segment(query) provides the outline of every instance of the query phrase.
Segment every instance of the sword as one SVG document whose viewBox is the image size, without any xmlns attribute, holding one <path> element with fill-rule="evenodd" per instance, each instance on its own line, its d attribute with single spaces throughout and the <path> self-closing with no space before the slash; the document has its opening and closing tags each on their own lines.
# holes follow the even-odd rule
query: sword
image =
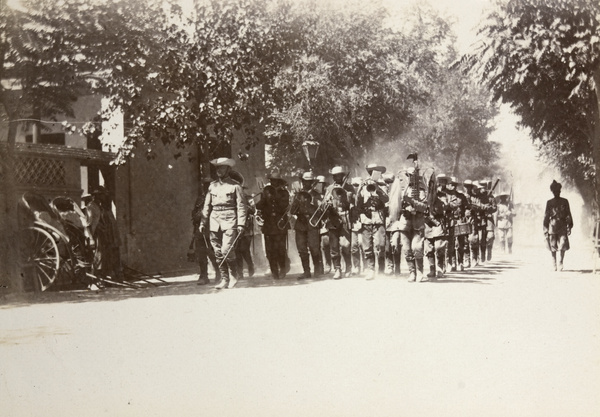
<svg viewBox="0 0 600 417">
<path fill-rule="evenodd" d="M 227 259 L 232 250 L 234 249 L 240 237 L 243 233 L 243 231 L 238 231 L 238 233 L 236 237 L 232 243 L 229 249 L 222 260 L 219 264 L 218 267 L 221 268 L 221 267 Z"/>
</svg>

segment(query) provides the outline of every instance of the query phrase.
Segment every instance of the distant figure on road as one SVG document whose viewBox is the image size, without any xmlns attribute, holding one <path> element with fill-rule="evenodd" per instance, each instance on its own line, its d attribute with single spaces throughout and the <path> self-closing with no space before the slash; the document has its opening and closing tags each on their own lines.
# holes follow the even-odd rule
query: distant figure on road
<svg viewBox="0 0 600 417">
<path fill-rule="evenodd" d="M 550 190 L 554 194 L 554 198 L 547 201 L 543 223 L 544 231 L 548 247 L 552 254 L 554 270 L 562 271 L 565 251 L 570 249 L 568 235 L 570 235 L 573 225 L 573 221 L 568 200 L 560 197 L 562 185 L 554 180 L 550 186 Z M 558 266 L 556 256 L 558 251 L 560 254 Z"/>
<path fill-rule="evenodd" d="M 498 232 L 500 245 L 502 252 L 512 254 L 513 236 L 513 219 L 516 215 L 511 201 L 510 194 L 505 193 L 498 196 L 498 202 L 497 206 L 498 210 L 496 214 L 497 218 L 496 225 Z"/>
</svg>

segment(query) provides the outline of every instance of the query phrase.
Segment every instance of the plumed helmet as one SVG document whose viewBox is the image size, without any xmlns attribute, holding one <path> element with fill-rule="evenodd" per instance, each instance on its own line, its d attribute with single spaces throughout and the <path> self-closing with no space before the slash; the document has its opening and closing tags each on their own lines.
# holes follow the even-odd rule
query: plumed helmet
<svg viewBox="0 0 600 417">
<path fill-rule="evenodd" d="M 550 190 L 554 193 L 556 191 L 560 191 L 562 188 L 562 184 L 558 182 L 555 180 L 554 179 L 550 186 Z"/>
</svg>

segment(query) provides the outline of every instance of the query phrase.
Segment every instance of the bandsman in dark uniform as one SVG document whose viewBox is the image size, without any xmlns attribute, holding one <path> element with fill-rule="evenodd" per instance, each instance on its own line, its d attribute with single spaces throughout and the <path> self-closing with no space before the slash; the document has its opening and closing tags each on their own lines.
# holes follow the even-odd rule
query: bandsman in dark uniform
<svg viewBox="0 0 600 417">
<path fill-rule="evenodd" d="M 473 231 L 470 236 L 471 262 L 472 266 L 477 266 L 480 262 L 484 263 L 486 259 L 487 239 L 487 219 L 488 215 L 493 214 L 496 210 L 496 206 L 495 201 L 490 200 L 484 187 L 476 180 L 471 188 L 471 194 L 469 197 L 471 215 L 473 222 Z"/>
<path fill-rule="evenodd" d="M 226 288 L 232 288 L 236 285 L 238 278 L 238 266 L 233 246 L 238 233 L 243 233 L 247 218 L 247 209 L 242 187 L 239 183 L 230 177 L 230 172 L 236 161 L 229 158 L 218 158 L 211 161 L 211 164 L 215 166 L 218 179 L 212 182 L 209 186 L 205 201 L 200 232 L 204 233 L 207 227 L 210 232 L 210 242 L 220 269 L 221 281 L 215 288 L 219 289 Z"/>
<path fill-rule="evenodd" d="M 320 228 L 318 224 L 317 227 L 312 226 L 309 221 L 317 208 L 320 196 L 315 187 L 316 178 L 312 172 L 308 171 L 303 173 L 301 181 L 301 187 L 292 198 L 292 204 L 290 210 L 291 215 L 296 217 L 294 228 L 296 245 L 303 269 L 303 273 L 298 279 L 311 278 L 310 258 L 312 259 L 314 275 L 319 276 L 323 274 L 323 268 L 321 259 L 320 238 Z"/>
<path fill-rule="evenodd" d="M 457 186 L 458 182 L 456 177 L 450 177 L 446 189 L 446 195 L 448 208 L 449 224 L 448 264 L 449 263 L 451 272 L 464 270 L 465 248 L 467 251 L 466 257 L 469 258 L 468 245 L 468 238 L 472 225 L 467 221 L 466 214 L 469 206 L 467 196 L 457 190 Z"/>
<path fill-rule="evenodd" d="M 257 202 L 256 207 L 257 212 L 264 221 L 263 225 L 261 229 L 264 236 L 265 249 L 266 255 L 272 275 L 273 279 L 280 279 L 284 278 L 289 270 L 289 263 L 287 253 L 287 238 L 289 227 L 289 223 L 286 218 L 288 208 L 290 201 L 289 193 L 285 187 L 287 183 L 281 176 L 278 170 L 273 170 L 267 177 L 269 180 L 269 184 L 265 186 L 262 192 L 261 199 Z"/>
<path fill-rule="evenodd" d="M 321 222 L 320 229 L 319 228 L 320 236 L 320 240 L 322 255 L 322 262 L 324 270 L 324 274 L 327 274 L 331 272 L 332 263 L 331 258 L 331 250 L 329 240 L 329 230 L 326 222 Z M 325 176 L 319 175 L 317 178 L 317 185 L 315 189 L 319 194 L 319 205 L 321 204 L 328 186 Z"/>
<path fill-rule="evenodd" d="M 325 195 L 325 202 L 327 205 L 327 226 L 329 233 L 329 240 L 331 251 L 331 257 L 334 270 L 334 279 L 342 279 L 341 259 L 344 258 L 345 268 L 345 275 L 350 276 L 352 267 L 350 254 L 351 236 L 350 211 L 352 203 L 354 200 L 354 190 L 352 186 L 347 183 L 348 170 L 341 166 L 334 166 L 331 171 L 334 183 L 327 188 Z"/>
<path fill-rule="evenodd" d="M 243 279 L 244 262 L 245 262 L 248 270 L 248 277 L 251 278 L 254 276 L 255 268 L 251 248 L 254 237 L 254 219 L 256 211 L 255 203 L 251 196 L 244 191 L 244 195 L 247 209 L 247 219 L 242 236 L 240 236 L 235 248 L 238 265 L 239 277 Z M 232 175 L 232 177 L 240 183 L 243 189 L 246 190 L 243 177 L 233 170 L 231 174 L 237 174 L 238 178 Z"/>
</svg>

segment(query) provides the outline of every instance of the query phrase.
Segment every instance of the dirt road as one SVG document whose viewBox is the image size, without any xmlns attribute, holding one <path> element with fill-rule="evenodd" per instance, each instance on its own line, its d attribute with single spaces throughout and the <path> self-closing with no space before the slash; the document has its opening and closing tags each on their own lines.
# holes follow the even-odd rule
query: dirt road
<svg viewBox="0 0 600 417">
<path fill-rule="evenodd" d="M 367 281 L 361 278 L 296 280 L 292 277 L 277 283 L 263 276 L 242 282 L 235 289 L 219 291 L 198 286 L 187 276 L 163 288 L 45 295 L 26 302 L 15 298 L 4 299 L 0 305 L 0 416 L 461 416 L 591 417 L 600 415 L 600 276 L 592 274 L 589 252 L 568 252 L 565 272 L 557 273 L 548 270 L 548 252 L 530 247 L 510 257 L 499 255 L 492 262 L 433 283 L 409 284 L 405 276 Z"/>
</svg>

